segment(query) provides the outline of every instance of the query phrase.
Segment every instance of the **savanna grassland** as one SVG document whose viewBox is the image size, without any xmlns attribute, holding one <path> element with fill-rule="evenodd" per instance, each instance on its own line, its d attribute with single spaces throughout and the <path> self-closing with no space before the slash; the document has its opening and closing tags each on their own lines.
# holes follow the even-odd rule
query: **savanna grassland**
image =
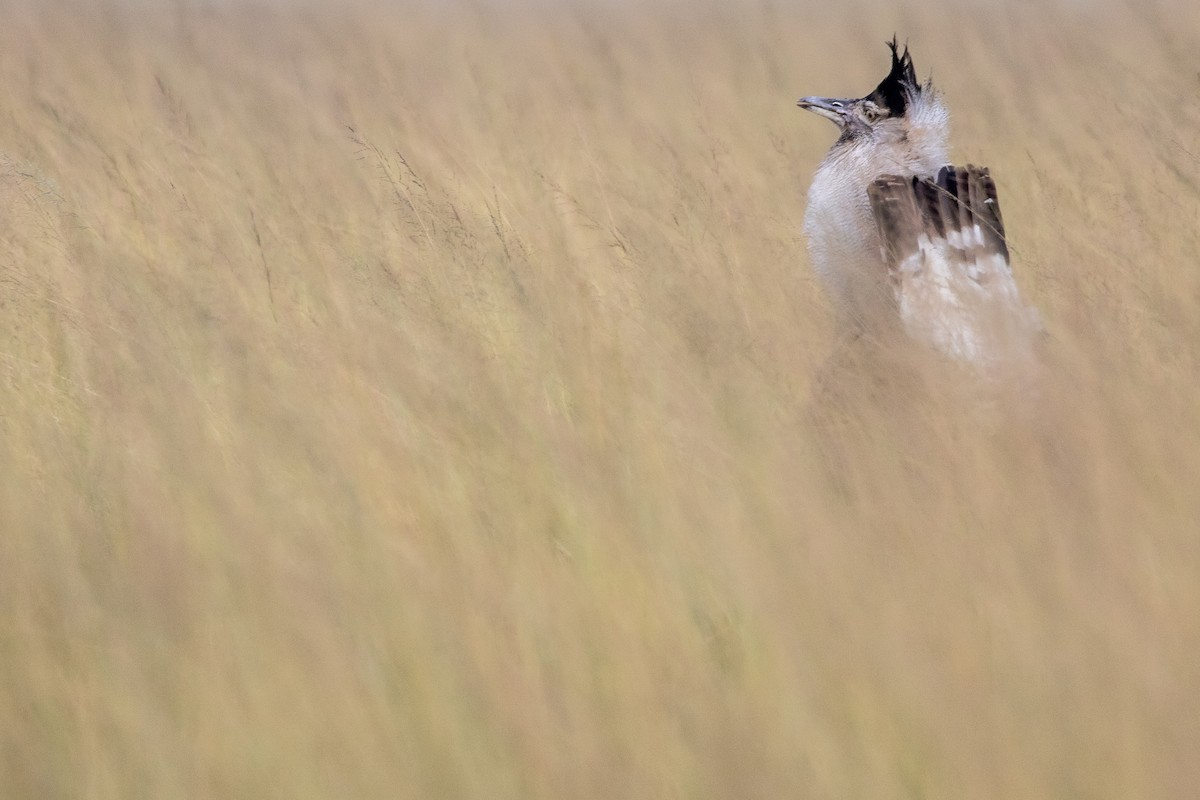
<svg viewBox="0 0 1200 800">
<path fill-rule="evenodd" d="M 4 2 L 0 44 L 0 797 L 18 798 L 1190 798 L 1200 783 L 1200 5 L 1184 3 L 594 3 L 12 2 Z M 863 95 L 883 76 L 894 31 L 945 92 L 954 116 L 956 161 L 989 164 L 998 181 L 1019 283 L 1045 319 L 1044 370 L 1034 383 L 982 389 L 969 377 L 905 350 L 841 359 L 831 313 L 811 275 L 799 229 L 808 177 L 835 135 L 830 124 L 793 106 L 800 94 Z"/>
</svg>

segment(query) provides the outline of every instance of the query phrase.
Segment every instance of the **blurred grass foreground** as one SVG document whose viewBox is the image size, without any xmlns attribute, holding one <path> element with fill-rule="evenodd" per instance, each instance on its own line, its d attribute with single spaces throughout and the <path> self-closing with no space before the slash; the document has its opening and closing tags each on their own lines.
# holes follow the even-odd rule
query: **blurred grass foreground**
<svg viewBox="0 0 1200 800">
<path fill-rule="evenodd" d="M 1200 785 L 1200 37 L 1200 7 L 1192 3 L 636 3 L 176 2 L 12 0 L 0 28 L 0 790 L 3 798 L 1190 798 Z M 861 95 L 884 74 L 891 33 L 909 41 L 921 75 L 933 74 L 954 113 L 956 160 L 987 164 L 997 176 L 1021 291 L 1041 309 L 1050 337 L 1040 384 L 983 392 L 934 365 L 889 380 L 889 356 L 837 365 L 837 343 L 798 231 L 808 179 L 835 131 L 792 105 L 800 94 Z"/>
</svg>

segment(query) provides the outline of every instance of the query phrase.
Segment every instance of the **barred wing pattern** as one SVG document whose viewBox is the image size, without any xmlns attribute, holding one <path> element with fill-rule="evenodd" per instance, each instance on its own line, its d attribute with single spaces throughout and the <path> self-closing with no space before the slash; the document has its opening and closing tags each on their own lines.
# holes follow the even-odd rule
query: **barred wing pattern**
<svg viewBox="0 0 1200 800">
<path fill-rule="evenodd" d="M 984 365 L 995 362 L 1031 357 L 1033 341 L 1041 326 L 1037 311 L 1022 304 L 1012 273 L 995 185 L 987 168 L 943 166 L 935 178 L 884 176 L 871 183 L 868 193 L 901 319 L 910 335 L 955 358 Z"/>
</svg>

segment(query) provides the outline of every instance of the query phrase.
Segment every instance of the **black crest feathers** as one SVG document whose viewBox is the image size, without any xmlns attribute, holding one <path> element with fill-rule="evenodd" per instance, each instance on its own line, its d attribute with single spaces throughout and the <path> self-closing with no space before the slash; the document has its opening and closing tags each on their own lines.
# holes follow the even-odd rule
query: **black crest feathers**
<svg viewBox="0 0 1200 800">
<path fill-rule="evenodd" d="M 894 117 L 904 116 L 910 102 L 921 90 L 907 45 L 901 53 L 895 36 L 892 41 L 887 43 L 892 52 L 892 63 L 890 72 L 867 99 L 887 108 Z"/>
</svg>

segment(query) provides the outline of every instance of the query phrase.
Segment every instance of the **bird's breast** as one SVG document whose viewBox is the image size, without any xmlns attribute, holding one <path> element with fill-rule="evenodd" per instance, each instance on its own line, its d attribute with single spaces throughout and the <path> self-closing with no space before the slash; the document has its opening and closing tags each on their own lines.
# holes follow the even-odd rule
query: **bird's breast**
<svg viewBox="0 0 1200 800">
<path fill-rule="evenodd" d="M 821 170 L 816 175 L 810 188 L 804 226 L 812 268 L 840 316 L 862 323 L 886 311 L 891 298 L 886 266 L 881 253 L 878 234 L 865 188 L 866 180 L 834 170 Z"/>
</svg>

